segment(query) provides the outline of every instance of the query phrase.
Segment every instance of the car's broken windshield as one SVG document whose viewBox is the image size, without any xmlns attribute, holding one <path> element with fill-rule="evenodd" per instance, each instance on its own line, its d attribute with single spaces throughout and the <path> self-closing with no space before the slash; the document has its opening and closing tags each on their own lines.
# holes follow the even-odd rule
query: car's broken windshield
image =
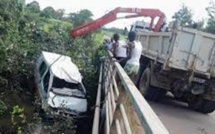
<svg viewBox="0 0 215 134">
<path fill-rule="evenodd" d="M 80 88 L 79 84 L 66 82 L 65 80 L 57 78 L 58 77 L 54 77 L 53 82 L 53 83 L 52 87 L 57 88 L 63 88 L 76 89 L 80 89 Z"/>
<path fill-rule="evenodd" d="M 85 94 L 83 90 L 82 89 L 81 84 L 71 83 L 65 81 L 65 80 L 57 78 L 58 77 L 54 77 L 53 82 L 52 88 L 54 93 L 62 95 L 75 96 L 73 97 L 85 98 Z"/>
</svg>

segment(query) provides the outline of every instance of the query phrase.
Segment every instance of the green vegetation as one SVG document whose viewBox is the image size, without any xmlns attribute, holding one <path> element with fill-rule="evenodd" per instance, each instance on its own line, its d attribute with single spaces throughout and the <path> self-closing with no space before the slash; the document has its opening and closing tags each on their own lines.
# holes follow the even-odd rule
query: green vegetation
<svg viewBox="0 0 215 134">
<path fill-rule="evenodd" d="M 215 4 L 212 0 L 209 4 L 209 5 L 206 9 L 207 12 L 209 17 L 208 19 L 204 19 L 202 18 L 201 20 L 195 21 L 193 19 L 193 14 L 191 9 L 185 5 L 183 4 L 180 9 L 176 12 L 175 13 L 172 18 L 180 22 L 182 26 L 187 27 L 189 27 L 200 30 L 214 34 L 215 34 Z M 206 26 L 204 26 L 205 24 L 206 22 Z"/>
<path fill-rule="evenodd" d="M 209 7 L 206 8 L 206 10 L 209 16 L 208 23 L 207 21 L 206 31 L 207 31 L 211 33 L 215 34 L 215 3 L 211 1 Z"/>
<path fill-rule="evenodd" d="M 126 27 L 123 31 L 123 29 L 115 28 L 103 28 L 103 34 L 109 37 L 112 37 L 114 33 L 116 33 L 120 34 L 121 39 L 126 40 L 126 38 L 128 31 Z"/>
<path fill-rule="evenodd" d="M 0 101 L 0 117 L 7 109 L 7 107 L 5 103 L 1 100 Z"/>
<path fill-rule="evenodd" d="M 174 14 L 172 18 L 177 20 L 180 21 L 181 25 L 184 26 L 191 27 L 193 23 L 192 16 L 193 18 L 193 14 L 191 10 L 192 9 L 190 9 L 186 6 L 183 4 L 181 8 L 182 9 L 178 9 L 180 10 L 178 11 Z"/>
<path fill-rule="evenodd" d="M 1 0 L 0 4 L 0 76 L 0 132 L 10 133 L 27 131 L 28 125 L 33 122 L 34 108 L 33 101 L 34 103 L 33 76 L 33 72 L 34 62 L 41 50 L 54 52 L 67 55 L 71 57 L 73 61 L 77 64 L 84 78 L 85 85 L 90 95 L 95 97 L 97 86 L 97 80 L 99 64 L 99 55 L 103 53 L 96 50 L 101 49 L 102 35 L 98 32 L 74 39 L 70 37 L 69 32 L 72 27 L 91 20 L 92 14 L 89 10 L 82 10 L 76 13 L 72 13 L 68 16 L 64 18 L 64 10 L 62 9 L 54 10 L 51 6 L 41 10 L 39 3 L 35 2 L 25 5 L 24 0 Z M 65 125 L 70 125 L 67 123 L 61 123 L 58 128 L 60 130 L 66 130 Z M 94 97 L 90 97 L 90 105 L 94 105 Z M 90 114 L 90 119 L 92 119 L 93 114 Z M 15 119 L 19 117 L 19 122 Z"/>
<path fill-rule="evenodd" d="M 27 122 L 26 121 L 26 118 L 24 114 L 24 108 L 19 107 L 21 106 L 16 105 L 15 107 L 14 105 L 12 112 L 11 113 L 12 117 L 11 115 L 11 120 L 14 126 L 18 124 L 18 122 L 23 123 Z"/>
</svg>

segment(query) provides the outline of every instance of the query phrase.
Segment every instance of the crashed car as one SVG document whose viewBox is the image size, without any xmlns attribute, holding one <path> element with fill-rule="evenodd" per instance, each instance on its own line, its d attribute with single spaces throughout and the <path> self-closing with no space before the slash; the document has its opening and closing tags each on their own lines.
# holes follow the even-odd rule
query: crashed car
<svg viewBox="0 0 215 134">
<path fill-rule="evenodd" d="M 42 109 L 46 112 L 50 112 L 53 114 L 74 115 L 81 115 L 87 112 L 87 105 L 86 90 L 82 82 L 82 77 L 77 67 L 72 61 L 70 57 L 54 53 L 48 52 L 43 51 L 38 59 L 37 58 L 35 72 L 35 77 L 37 88 L 39 99 L 42 104 Z"/>
</svg>

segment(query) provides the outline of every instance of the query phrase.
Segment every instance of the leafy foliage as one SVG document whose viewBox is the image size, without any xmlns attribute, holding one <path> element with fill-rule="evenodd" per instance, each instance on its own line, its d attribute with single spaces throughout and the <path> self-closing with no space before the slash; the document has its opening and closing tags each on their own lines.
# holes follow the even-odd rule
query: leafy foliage
<svg viewBox="0 0 215 134">
<path fill-rule="evenodd" d="M 99 55 L 101 54 L 96 50 L 100 49 L 100 40 L 102 35 L 95 33 L 80 37 L 76 39 L 72 39 L 69 34 L 69 31 L 72 27 L 92 20 L 92 13 L 88 10 L 82 10 L 76 13 L 71 13 L 70 17 L 64 18 L 64 10 L 61 9 L 55 10 L 51 7 L 48 7 L 41 11 L 38 2 L 32 2 L 25 6 L 23 0 L 1 0 L 0 3 L 0 69 L 0 91 L 5 92 L 9 90 L 24 91 L 30 94 L 34 94 L 28 90 L 32 88 L 32 82 L 34 62 L 38 54 L 42 51 L 49 51 L 67 55 L 72 57 L 73 61 L 77 64 L 84 78 L 84 82 L 89 93 L 94 95 L 96 94 L 95 90 L 97 86 L 97 73 L 99 62 Z M 13 110 L 13 105 L 4 101 L 8 111 Z M 4 100 L 13 100 L 12 96 L 6 96 Z M 90 104 L 94 104 L 94 100 L 91 96 Z M 25 118 L 29 118 L 27 114 Z M 64 129 L 58 128 L 62 131 Z"/>
<path fill-rule="evenodd" d="M 191 27 L 193 21 L 192 20 L 193 15 L 191 11 L 188 7 L 183 4 L 180 10 L 175 13 L 172 18 L 178 20 L 176 21 L 180 21 L 181 25 L 184 26 Z"/>
<path fill-rule="evenodd" d="M 207 14 L 208 12 L 209 18 L 207 24 L 206 30 L 207 32 L 215 34 L 215 3 L 211 1 L 209 7 L 206 8 Z"/>
<path fill-rule="evenodd" d="M 175 20 L 180 22 L 181 26 L 186 27 L 192 28 L 196 29 L 201 30 L 203 31 L 204 21 L 203 19 L 199 21 L 194 21 L 193 18 L 193 14 L 190 8 L 189 8 L 183 4 L 180 9 L 176 12 L 175 13 L 172 17 L 174 20 L 175 18 Z"/>
<path fill-rule="evenodd" d="M 40 13 L 40 6 L 38 2 L 34 1 L 32 2 L 28 4 L 27 3 L 26 9 L 27 9 L 34 13 Z"/>
<path fill-rule="evenodd" d="M 44 9 L 43 10 L 40 14 L 41 17 L 50 18 L 54 18 L 55 10 L 54 11 L 53 7 L 49 7 L 51 6 L 47 7 Z"/>
<path fill-rule="evenodd" d="M 22 108 L 18 105 L 17 105 L 15 106 L 14 106 L 12 111 L 11 114 L 11 121 L 13 124 L 14 125 L 26 123 L 26 117 L 24 113 L 24 108 Z"/>
<path fill-rule="evenodd" d="M 70 13 L 69 18 L 68 16 L 68 20 L 72 23 L 73 23 L 74 28 L 75 27 L 78 26 L 82 24 L 86 24 L 85 23 L 93 20 L 92 19 L 91 17 L 94 15 L 91 13 L 92 12 L 86 9 L 83 10 L 81 10 L 77 13 Z"/>
<path fill-rule="evenodd" d="M 5 103 L 1 100 L 0 101 L 0 117 L 7 109 L 7 107 Z"/>
</svg>

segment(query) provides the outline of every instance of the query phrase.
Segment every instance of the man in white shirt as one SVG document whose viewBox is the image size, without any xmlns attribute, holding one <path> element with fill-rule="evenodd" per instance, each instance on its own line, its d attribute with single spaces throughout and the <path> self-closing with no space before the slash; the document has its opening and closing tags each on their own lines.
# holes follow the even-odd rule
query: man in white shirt
<svg viewBox="0 0 215 134">
<path fill-rule="evenodd" d="M 113 48 L 113 52 L 114 58 L 116 58 L 118 60 L 122 67 L 124 67 L 124 66 L 126 62 L 125 60 L 127 56 L 126 45 L 127 45 L 125 41 L 121 40 L 120 41 L 120 37 L 116 32 L 113 36 L 114 43 L 112 44 Z"/>
<path fill-rule="evenodd" d="M 129 75 L 133 82 L 135 81 L 135 78 L 138 73 L 140 65 L 140 61 L 142 50 L 142 45 L 140 41 L 136 40 L 136 32 L 132 31 L 128 33 L 128 41 L 129 39 L 128 48 L 128 55 L 126 65 L 125 64 L 124 69 L 128 75 Z"/>
</svg>

